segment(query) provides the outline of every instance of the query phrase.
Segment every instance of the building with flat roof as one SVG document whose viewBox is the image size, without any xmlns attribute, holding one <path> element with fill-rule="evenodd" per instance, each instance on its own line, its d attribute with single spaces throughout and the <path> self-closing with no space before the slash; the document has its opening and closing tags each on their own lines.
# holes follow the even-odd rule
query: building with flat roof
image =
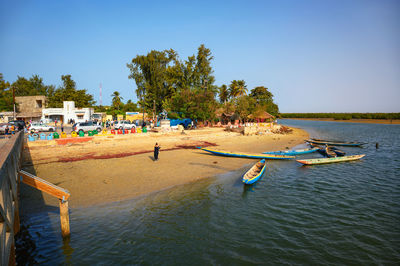
<svg viewBox="0 0 400 266">
<path fill-rule="evenodd" d="M 30 120 L 35 121 L 39 121 L 41 118 L 42 114 L 42 110 L 46 105 L 47 100 L 46 96 L 42 95 L 38 95 L 36 96 L 19 96 L 15 97 L 16 105 L 17 103 L 17 108 L 16 119 L 21 120 L 28 121 Z"/>
<path fill-rule="evenodd" d="M 68 123 L 72 120 L 75 122 L 83 122 L 92 120 L 92 116 L 94 112 L 94 108 L 75 108 L 75 101 L 63 101 L 63 108 L 46 108 L 42 110 L 42 114 L 41 119 L 44 120 L 49 120 L 54 121 L 56 120 L 64 124 Z"/>
</svg>

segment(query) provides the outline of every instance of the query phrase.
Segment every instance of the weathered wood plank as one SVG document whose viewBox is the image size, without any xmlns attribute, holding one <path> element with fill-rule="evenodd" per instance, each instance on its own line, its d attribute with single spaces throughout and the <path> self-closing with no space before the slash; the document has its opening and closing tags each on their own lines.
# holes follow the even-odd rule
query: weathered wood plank
<svg viewBox="0 0 400 266">
<path fill-rule="evenodd" d="M 57 186 L 53 184 L 22 170 L 18 173 L 22 178 L 22 182 L 33 187 L 49 194 L 58 198 L 59 199 L 63 200 L 67 200 L 70 196 L 70 194 L 67 190 Z"/>
<path fill-rule="evenodd" d="M 59 200 L 60 214 L 60 219 L 61 227 L 62 237 L 65 238 L 70 236 L 69 214 L 68 207 L 68 201 Z"/>
</svg>

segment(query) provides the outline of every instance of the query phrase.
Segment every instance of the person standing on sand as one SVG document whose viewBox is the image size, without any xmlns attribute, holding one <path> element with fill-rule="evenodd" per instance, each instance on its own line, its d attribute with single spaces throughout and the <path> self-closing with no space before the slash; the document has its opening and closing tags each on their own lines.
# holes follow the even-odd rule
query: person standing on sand
<svg viewBox="0 0 400 266">
<path fill-rule="evenodd" d="M 154 157 L 157 162 L 158 159 L 159 151 L 161 147 L 157 144 L 159 143 L 156 143 L 154 147 Z"/>
</svg>

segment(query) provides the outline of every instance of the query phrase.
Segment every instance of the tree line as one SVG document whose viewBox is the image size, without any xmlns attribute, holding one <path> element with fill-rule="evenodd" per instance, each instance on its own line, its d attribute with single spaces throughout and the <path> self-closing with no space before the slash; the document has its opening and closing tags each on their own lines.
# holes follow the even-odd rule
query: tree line
<svg viewBox="0 0 400 266">
<path fill-rule="evenodd" d="M 0 75 L 0 111 L 13 111 L 13 90 L 16 97 L 17 96 L 30 96 L 43 95 L 47 97 L 46 107 L 52 108 L 63 107 L 63 101 L 75 101 L 75 105 L 80 108 L 85 107 L 91 107 L 95 105 L 95 102 L 92 95 L 88 93 L 86 89 L 76 89 L 76 83 L 72 80 L 71 75 L 61 75 L 62 85 L 56 88 L 54 85 L 45 85 L 42 78 L 38 75 L 34 75 L 29 79 L 19 76 L 15 82 L 11 83 L 4 80 L 1 72 Z"/>
<path fill-rule="evenodd" d="M 281 113 L 280 116 L 282 118 L 328 118 L 336 120 L 340 120 L 363 119 L 400 119 L 400 113 Z"/>
<path fill-rule="evenodd" d="M 6 82 L 0 72 L 0 111 L 13 111 L 13 105 L 12 91 L 17 96 L 23 96 L 46 95 L 48 100 L 45 107 L 63 107 L 63 101 L 75 101 L 76 107 L 94 107 L 96 111 L 114 115 L 123 114 L 128 111 L 136 111 L 143 110 L 148 113 L 158 114 L 166 110 L 170 118 L 190 118 L 202 121 L 209 120 L 217 120 L 217 109 L 225 113 L 234 114 L 241 120 L 247 120 L 250 115 L 254 116 L 265 111 L 275 116 L 279 115 L 279 109 L 273 100 L 273 95 L 267 87 L 261 86 L 253 88 L 249 93 L 245 80 L 232 80 L 229 85 L 224 84 L 220 86 L 215 85 L 214 71 L 211 64 L 214 58 L 210 50 L 203 45 L 198 46 L 197 53 L 181 61 L 177 52 L 172 49 L 160 51 L 153 50 L 145 55 L 138 55 L 127 64 L 130 71 L 128 78 L 135 81 L 137 88 L 135 92 L 138 99 L 136 103 L 129 100 L 125 103 L 119 92 L 115 91 L 111 96 L 112 102 L 111 106 L 98 106 L 86 89 L 77 89 L 76 84 L 70 75 L 61 75 L 62 86 L 45 85 L 41 77 L 34 75 L 30 78 L 18 77 L 16 81 L 12 83 Z"/>
<path fill-rule="evenodd" d="M 203 120 L 216 120 L 216 109 L 222 109 L 226 113 L 235 113 L 240 120 L 246 120 L 251 114 L 255 115 L 265 111 L 276 116 L 280 110 L 273 100 L 273 94 L 264 86 L 255 87 L 247 96 L 248 89 L 244 80 L 234 80 L 228 85 L 224 84 L 220 86 L 215 85 L 215 79 L 211 63 L 214 58 L 210 50 L 202 44 L 197 48 L 197 54 L 190 56 L 185 60 L 181 60 L 177 52 L 172 49 L 161 51 L 153 50 L 146 55 L 137 55 L 127 66 L 130 71 L 129 78 L 134 80 L 137 86 L 136 93 L 138 100 L 138 105 L 146 111 L 151 113 L 154 109 L 156 115 L 166 109 L 170 118 L 188 118 Z"/>
</svg>

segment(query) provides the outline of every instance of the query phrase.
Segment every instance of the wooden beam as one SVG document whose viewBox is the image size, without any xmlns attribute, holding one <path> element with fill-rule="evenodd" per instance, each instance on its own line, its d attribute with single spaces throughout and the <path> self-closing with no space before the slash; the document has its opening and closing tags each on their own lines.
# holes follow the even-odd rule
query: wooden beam
<svg viewBox="0 0 400 266">
<path fill-rule="evenodd" d="M 68 201 L 59 200 L 60 212 L 60 221 L 61 227 L 62 237 L 65 238 L 70 236 L 69 214 L 68 207 Z"/>
<path fill-rule="evenodd" d="M 22 178 L 22 182 L 33 187 L 49 194 L 58 198 L 58 199 L 66 201 L 70 196 L 70 192 L 69 194 L 68 190 L 64 189 L 42 179 L 22 170 L 20 171 L 19 172 L 19 176 L 23 177 Z"/>
</svg>

